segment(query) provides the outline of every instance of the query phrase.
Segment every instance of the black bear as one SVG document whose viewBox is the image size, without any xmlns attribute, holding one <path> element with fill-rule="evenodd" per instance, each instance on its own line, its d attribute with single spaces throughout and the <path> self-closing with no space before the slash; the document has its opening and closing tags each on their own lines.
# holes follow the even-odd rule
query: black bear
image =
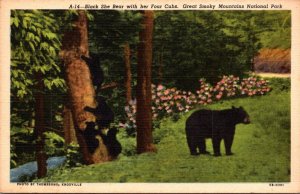
<svg viewBox="0 0 300 194">
<path fill-rule="evenodd" d="M 121 145 L 117 139 L 116 137 L 118 130 L 116 127 L 112 127 L 114 128 L 109 129 L 107 133 L 107 135 L 101 134 L 101 136 L 105 145 L 107 146 L 109 154 L 114 158 L 115 158 L 120 154 L 122 150 L 122 146 Z"/>
<path fill-rule="evenodd" d="M 86 126 L 86 130 L 83 133 L 87 146 L 88 149 L 90 153 L 94 153 L 96 149 L 99 145 L 99 140 L 95 137 L 98 135 L 100 135 L 102 139 L 104 144 L 106 145 L 110 156 L 112 156 L 112 158 L 116 158 L 121 152 L 122 151 L 122 147 L 116 136 L 118 131 L 117 128 L 114 127 L 108 130 L 107 135 L 105 135 L 100 131 L 102 130 L 96 130 L 95 127 L 95 123 L 93 122 L 86 122 L 87 128 Z"/>
<path fill-rule="evenodd" d="M 92 113 L 96 116 L 96 120 L 99 128 L 100 129 L 108 128 L 111 122 L 113 122 L 114 118 L 114 113 L 108 105 L 105 98 L 101 96 L 98 96 L 97 98 L 97 102 L 98 104 L 96 108 L 94 108 L 86 106 L 84 109 L 84 110 Z"/>
<path fill-rule="evenodd" d="M 93 122 L 86 122 L 87 127 L 86 128 L 84 132 L 83 133 L 87 146 L 88 149 L 90 153 L 93 153 L 96 149 L 98 147 L 99 143 L 98 139 L 96 139 L 96 134 L 97 136 L 99 132 L 98 131 L 100 130 L 96 130 L 95 127 L 95 123 Z"/>
<path fill-rule="evenodd" d="M 82 59 L 86 62 L 90 70 L 91 75 L 92 77 L 93 85 L 97 87 L 96 92 L 96 94 L 99 93 L 102 84 L 104 80 L 104 74 L 100 64 L 100 59 L 99 55 L 92 53 L 90 53 L 90 57 L 87 57 L 82 55 L 81 58 Z"/>
<path fill-rule="evenodd" d="M 236 108 L 232 105 L 232 109 L 220 110 L 199 110 L 195 112 L 187 119 L 186 124 L 186 131 L 187 141 L 190 151 L 191 155 L 206 154 L 210 154 L 206 150 L 205 138 L 212 138 L 213 148 L 214 152 L 214 156 L 220 156 L 220 143 L 223 138 L 224 140 L 226 155 L 232 155 L 231 148 L 233 142 L 235 131 L 235 125 L 240 123 L 249 124 L 250 122 L 249 116 L 246 111 L 242 107 Z M 199 153 L 197 152 L 197 148 L 199 149 Z"/>
</svg>

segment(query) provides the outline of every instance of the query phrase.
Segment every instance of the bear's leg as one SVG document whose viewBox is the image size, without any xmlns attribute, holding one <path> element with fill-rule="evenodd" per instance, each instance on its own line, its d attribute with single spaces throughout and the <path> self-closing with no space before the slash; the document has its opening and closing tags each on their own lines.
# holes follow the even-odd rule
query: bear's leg
<svg viewBox="0 0 300 194">
<path fill-rule="evenodd" d="M 199 140 L 198 146 L 199 148 L 200 154 L 210 154 L 210 153 L 206 151 L 206 147 L 205 138 L 204 137 L 200 137 Z"/>
<path fill-rule="evenodd" d="M 235 135 L 226 135 L 224 139 L 225 148 L 226 152 L 226 155 L 232 155 L 233 153 L 231 151 L 231 147 L 233 142 L 234 136 Z"/>
<path fill-rule="evenodd" d="M 84 133 L 84 137 L 87 145 L 87 147 L 90 153 L 93 153 L 99 145 L 99 141 L 98 140 L 95 136 L 96 136 L 96 134 L 95 130 L 87 129 L 82 133 Z"/>
<path fill-rule="evenodd" d="M 214 156 L 221 156 L 220 149 L 220 145 L 221 139 L 218 135 L 217 137 L 213 137 L 212 139 L 214 154 Z"/>
<path fill-rule="evenodd" d="M 193 155 L 199 155 L 199 153 L 197 153 L 197 145 L 195 137 L 193 136 L 189 137 L 188 135 L 187 140 L 190 151 L 190 154 Z"/>
</svg>

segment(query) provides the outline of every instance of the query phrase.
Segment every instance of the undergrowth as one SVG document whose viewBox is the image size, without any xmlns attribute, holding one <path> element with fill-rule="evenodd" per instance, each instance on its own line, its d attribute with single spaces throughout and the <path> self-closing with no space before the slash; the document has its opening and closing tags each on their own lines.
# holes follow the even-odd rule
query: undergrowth
<svg viewBox="0 0 300 194">
<path fill-rule="evenodd" d="M 208 155 L 193 156 L 189 155 L 184 128 L 186 119 L 194 110 L 187 113 L 181 114 L 179 120 L 175 121 L 170 118 L 162 120 L 159 127 L 154 129 L 154 140 L 158 149 L 158 153 L 149 153 L 138 155 L 135 154 L 135 142 L 134 138 L 129 139 L 122 136 L 122 132 L 118 136 L 122 144 L 124 152 L 120 155 L 118 160 L 111 162 L 71 168 L 62 168 L 51 171 L 46 178 L 34 181 L 69 182 L 151 182 L 155 183 L 160 182 L 286 182 L 290 181 L 290 94 L 289 89 L 280 91 L 274 90 L 269 95 L 232 99 L 205 106 L 205 108 L 216 109 L 224 109 L 233 106 L 243 106 L 250 116 L 251 124 L 247 125 L 238 124 L 232 150 L 235 154 L 232 156 L 225 156 L 223 143 L 221 149 L 222 157 L 215 157 Z M 212 147 L 211 140 L 206 140 L 208 151 L 212 152 Z M 289 85 L 284 83 L 282 84 L 278 82 L 277 85 Z"/>
</svg>

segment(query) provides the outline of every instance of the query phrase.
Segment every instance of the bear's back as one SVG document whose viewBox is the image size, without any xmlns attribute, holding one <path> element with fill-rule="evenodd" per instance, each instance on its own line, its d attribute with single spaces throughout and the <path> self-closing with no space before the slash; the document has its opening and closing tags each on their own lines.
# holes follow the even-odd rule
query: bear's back
<svg viewBox="0 0 300 194">
<path fill-rule="evenodd" d="M 213 116 L 213 112 L 212 110 L 204 109 L 200 109 L 202 110 L 198 110 L 191 114 L 189 118 L 187 119 L 186 124 L 193 125 L 198 125 L 202 123 L 204 123 L 208 121 L 212 121 L 211 120 Z"/>
<path fill-rule="evenodd" d="M 186 124 L 186 129 L 187 133 L 209 137 L 213 135 L 214 134 L 218 134 L 224 132 L 227 128 L 227 126 L 231 125 L 232 114 L 230 110 L 231 109 L 221 110 L 214 110 L 202 109 L 197 111 L 196 111 L 187 119 Z"/>
<path fill-rule="evenodd" d="M 210 134 L 211 134 L 212 130 L 212 124 L 211 126 L 213 116 L 213 112 L 211 110 L 203 109 L 201 110 L 196 111 L 187 119 L 186 124 L 186 131 L 188 134 L 195 135 L 202 135 L 206 136 Z"/>
</svg>

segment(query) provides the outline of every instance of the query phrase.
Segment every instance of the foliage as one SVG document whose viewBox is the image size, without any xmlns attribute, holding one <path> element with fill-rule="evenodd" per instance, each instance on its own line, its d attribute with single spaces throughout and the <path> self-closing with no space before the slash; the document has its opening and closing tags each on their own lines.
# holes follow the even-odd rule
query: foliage
<svg viewBox="0 0 300 194">
<path fill-rule="evenodd" d="M 115 82 L 119 84 L 117 88 L 102 90 L 101 95 L 107 97 L 107 102 L 114 112 L 119 114 L 115 114 L 115 123 L 119 123 L 124 117 L 125 95 L 124 97 L 125 89 L 123 86 L 125 73 L 124 56 L 124 44 L 129 43 L 131 50 L 131 66 L 135 67 L 137 63 L 136 56 L 134 55 L 138 41 L 138 34 L 140 27 L 141 13 L 134 11 L 122 11 L 110 10 L 102 11 L 96 10 L 98 11 L 89 11 L 89 13 L 94 18 L 89 23 L 89 46 L 90 52 L 96 53 L 100 58 L 100 65 L 104 72 L 104 81 L 103 85 Z M 136 78 L 136 69 L 132 67 L 132 76 Z M 136 83 L 135 79 L 132 84 Z"/>
<path fill-rule="evenodd" d="M 247 125 L 238 125 L 232 150 L 235 154 L 232 156 L 227 156 L 215 157 L 207 155 L 202 155 L 195 157 L 189 155 L 184 129 L 186 119 L 192 112 L 185 113 L 178 122 L 174 122 L 169 119 L 164 119 L 161 124 L 161 128 L 156 130 L 161 130 L 165 131 L 157 146 L 158 150 L 158 154 L 145 154 L 130 156 L 132 157 L 121 156 L 119 160 L 112 162 L 98 165 L 84 166 L 79 168 L 60 171 L 56 171 L 52 175 L 38 181 L 61 182 L 158 182 L 162 183 L 173 182 L 201 183 L 214 182 L 289 182 L 291 170 L 290 165 L 290 91 L 283 91 L 279 93 L 270 92 L 270 95 L 261 96 L 257 96 L 249 98 L 237 98 L 224 101 L 219 101 L 206 107 L 212 109 L 222 109 L 229 108 L 233 105 L 238 106 L 243 106 L 250 116 L 251 124 Z M 207 147 L 208 151 L 212 151 L 212 146 L 211 141 L 207 141 Z M 221 152 L 224 153 L 224 147 L 222 143 Z"/>
<path fill-rule="evenodd" d="M 59 156 L 64 154 L 64 138 L 53 132 L 46 132 L 44 133 L 45 137 L 45 148 L 47 156 Z"/>
<path fill-rule="evenodd" d="M 196 91 L 197 95 L 196 95 L 189 91 L 189 92 L 178 90 L 175 88 L 166 88 L 165 86 L 161 85 L 156 86 L 152 84 L 152 112 L 154 121 L 160 121 L 163 117 L 170 116 L 172 117 L 174 121 L 179 120 L 179 113 L 187 112 L 193 108 L 197 105 L 206 105 L 222 99 L 226 99 L 236 97 L 248 96 L 263 95 L 271 90 L 268 85 L 268 81 L 261 78 L 253 77 L 246 78 L 240 79 L 231 75 L 229 76 L 225 76 L 214 86 L 212 86 L 206 82 L 203 78 L 199 80 L 200 88 Z M 126 131 L 129 136 L 135 136 L 136 123 L 135 119 L 136 113 L 136 101 L 132 101 L 125 109 L 127 116 L 127 122 L 124 124 L 122 124 Z M 158 128 L 159 123 L 153 126 Z"/>
<path fill-rule="evenodd" d="M 166 145 L 165 141 L 171 141 L 177 135 L 178 126 L 168 127 L 167 123 L 172 126 L 172 122 L 161 118 L 168 116 L 174 121 L 180 120 L 178 125 L 182 125 L 182 116 L 195 107 L 204 105 L 208 107 L 221 104 L 241 96 L 251 96 L 249 101 L 257 99 L 257 95 L 266 94 L 271 86 L 274 93 L 280 95 L 281 91 L 290 91 L 290 80 L 281 80 L 271 79 L 269 83 L 257 78 L 245 78 L 245 74 L 252 68 L 253 57 L 261 47 L 272 48 L 277 47 L 290 49 L 291 11 L 155 11 L 153 46 L 153 98 L 153 124 L 154 141 L 171 150 L 175 149 L 177 144 Z M 36 73 L 42 73 L 45 87 L 45 118 L 47 126 L 60 131 L 62 124 L 62 109 L 65 102 L 66 90 L 58 55 L 62 33 L 72 27 L 72 22 L 78 13 L 74 10 L 12 10 L 11 16 L 11 131 L 21 132 L 11 134 L 11 152 L 12 166 L 34 160 L 32 139 L 33 135 L 32 128 L 34 124 L 34 100 L 33 95 L 35 91 Z M 99 54 L 105 77 L 104 84 L 118 81 L 118 87 L 101 91 L 101 95 L 107 96 L 107 101 L 115 113 L 117 123 L 122 122 L 125 130 L 120 135 L 124 156 L 135 156 L 135 100 L 124 111 L 125 101 L 123 82 L 124 72 L 123 46 L 127 41 L 130 45 L 133 95 L 136 91 L 136 52 L 140 27 L 141 13 L 134 11 L 98 10 L 88 11 L 89 25 L 89 39 L 90 51 Z M 62 138 L 53 134 L 48 136 L 48 154 L 62 154 Z M 75 157 L 74 161 L 80 161 L 79 156 L 75 148 L 70 148 L 69 158 Z M 130 175 L 123 175 L 119 178 L 125 182 L 131 179 Z M 70 166 L 76 166 L 78 162 L 71 163 Z M 259 132 L 255 132 L 255 136 L 260 136 Z M 197 82 L 200 77 L 205 78 Z M 222 75 L 234 75 L 224 77 Z M 25 146 L 20 146 L 22 142 Z"/>
<path fill-rule="evenodd" d="M 263 48 L 276 48 L 287 49 L 291 47 L 291 11 L 263 11 L 258 14 L 259 22 L 259 27 L 261 28 L 261 32 L 259 35 L 259 40 L 261 43 Z"/>
<path fill-rule="evenodd" d="M 219 82 L 214 88 L 208 83 L 205 82 L 207 81 L 203 78 L 199 80 L 200 88 L 196 91 L 197 95 L 197 99 L 199 99 L 198 103 L 201 104 L 207 104 L 212 103 L 212 92 L 215 92 L 219 90 L 219 89 L 221 90 L 224 88 L 219 88 Z M 218 98 L 218 95 L 216 95 L 216 98 Z M 230 88 L 229 86 L 228 88 Z"/>
<path fill-rule="evenodd" d="M 265 80 L 260 78 L 254 77 L 243 78 L 240 82 L 238 77 L 228 76 L 223 76 L 222 80 L 219 82 L 217 84 L 214 88 L 213 91 L 216 93 L 215 96 L 216 99 L 219 100 L 223 97 L 244 96 L 263 95 L 270 91 L 271 89 L 268 85 L 268 81 Z"/>
<path fill-rule="evenodd" d="M 40 72 L 45 75 L 48 73 L 52 74 L 48 77 L 44 77 L 44 84 L 49 90 L 53 87 L 63 87 L 63 80 L 57 77 L 58 73 L 60 72 L 60 68 L 55 61 L 58 51 L 60 48 L 59 34 L 57 34 L 59 28 L 53 14 L 49 12 L 45 12 L 38 10 L 13 10 L 11 16 L 11 39 L 12 51 L 11 64 L 12 72 L 11 76 L 12 86 L 12 94 L 16 94 L 16 97 L 23 98 L 27 95 L 32 94 L 30 88 L 30 87 L 34 85 L 35 79 L 35 73 Z"/>
<path fill-rule="evenodd" d="M 37 82 L 37 74 L 42 74 L 43 76 L 42 80 L 45 87 L 46 101 L 51 102 L 52 103 L 46 103 L 46 108 L 45 115 L 47 124 L 53 120 L 55 116 L 55 112 L 60 110 L 55 108 L 62 103 L 62 99 L 59 94 L 65 91 L 65 86 L 64 81 L 62 78 L 61 68 L 58 62 L 58 53 L 61 45 L 60 40 L 61 36 L 60 31 L 59 21 L 56 17 L 56 11 L 28 10 L 12 10 L 11 15 L 11 103 L 12 101 L 11 112 L 20 123 L 13 122 L 12 125 L 25 126 L 32 126 L 31 123 L 34 117 L 34 105 L 35 101 L 33 95 L 36 91 L 35 86 Z M 55 96 L 55 103 L 51 98 Z"/>
<path fill-rule="evenodd" d="M 199 77 L 203 77 L 210 83 L 215 83 L 223 74 L 232 74 L 236 76 L 242 76 L 247 71 L 251 69 L 251 59 L 253 55 L 258 49 L 257 45 L 252 42 L 256 40 L 255 34 L 250 35 L 253 31 L 252 27 L 247 28 L 247 19 L 241 17 L 250 17 L 245 14 L 239 13 L 224 12 L 224 14 L 220 14 L 212 11 L 190 12 L 184 11 L 163 12 L 158 13 L 156 20 L 154 41 L 155 53 L 154 55 L 160 58 L 154 58 L 154 63 L 158 66 L 163 66 L 164 71 L 162 84 L 168 87 L 176 85 L 177 88 L 181 89 L 194 91 L 197 86 L 196 82 Z M 235 19 L 229 23 L 225 23 L 231 18 Z M 248 38 L 248 36 L 253 37 L 253 40 Z"/>
<path fill-rule="evenodd" d="M 10 168 L 14 168 L 18 165 L 17 164 L 16 160 L 18 156 L 15 152 L 15 148 L 14 145 L 11 144 L 10 147 Z"/>
<path fill-rule="evenodd" d="M 11 163 L 11 168 L 16 167 L 27 162 L 32 161 L 35 159 L 34 154 L 35 148 L 34 150 L 33 134 L 33 130 L 32 128 L 28 128 L 12 127 L 10 136 L 11 148 L 10 153 L 11 151 L 11 159 L 10 157 Z"/>
<path fill-rule="evenodd" d="M 11 145 L 11 151 L 10 149 L 11 156 L 10 161 L 11 159 L 11 168 L 13 168 L 25 163 L 28 162 L 35 160 L 35 148 L 34 150 L 35 142 L 34 133 L 32 128 L 25 128 L 13 127 L 11 130 L 11 139 L 10 137 Z M 64 148 L 64 139 L 56 133 L 47 131 L 45 134 L 46 141 L 45 142 L 45 149 L 48 156 L 59 156 L 64 154 L 65 153 Z"/>
<path fill-rule="evenodd" d="M 126 134 L 122 134 L 124 135 L 119 135 L 118 138 L 119 139 L 122 146 L 122 155 L 118 156 L 120 157 L 125 156 L 132 156 L 136 154 L 136 138 L 134 137 L 128 137 L 128 135 Z"/>
<path fill-rule="evenodd" d="M 75 143 L 72 142 L 71 144 L 67 145 L 66 150 L 66 165 L 68 168 L 73 167 L 81 166 L 83 162 L 83 160 L 82 156 L 79 151 L 79 145 Z"/>
<path fill-rule="evenodd" d="M 289 78 L 268 78 L 269 84 L 270 82 L 270 87 L 274 88 L 273 89 L 273 92 L 279 93 L 283 91 L 290 91 L 291 89 L 291 79 Z"/>
<path fill-rule="evenodd" d="M 125 74 L 124 69 L 123 48 L 125 43 L 128 42 L 132 48 L 135 48 L 138 42 L 138 33 L 140 28 L 139 23 L 142 15 L 138 12 L 132 11 L 119 11 L 113 10 L 101 11 L 97 10 L 88 12 L 93 16 L 93 20 L 89 24 L 89 39 L 90 51 L 98 54 L 100 58 L 101 66 L 103 68 L 105 77 L 104 84 L 107 83 L 116 82 L 123 83 L 123 78 Z M 131 65 L 136 65 L 135 55 L 131 61 Z M 120 91 L 124 90 L 122 88 Z"/>
</svg>

